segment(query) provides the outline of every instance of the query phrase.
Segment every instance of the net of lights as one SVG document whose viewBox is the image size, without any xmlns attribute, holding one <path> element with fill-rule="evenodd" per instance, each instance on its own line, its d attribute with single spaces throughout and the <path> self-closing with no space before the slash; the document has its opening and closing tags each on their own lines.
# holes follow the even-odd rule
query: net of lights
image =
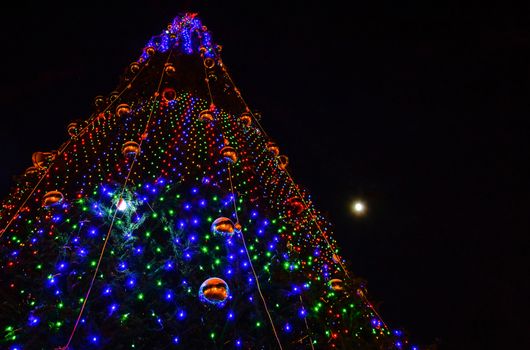
<svg viewBox="0 0 530 350">
<path fill-rule="evenodd" d="M 366 298 L 364 284 L 344 273 L 344 262 L 332 237 L 330 223 L 315 209 L 308 194 L 293 182 L 287 171 L 287 160 L 277 145 L 264 134 L 234 93 L 231 104 L 219 108 L 206 96 L 192 91 L 204 91 L 204 70 L 237 91 L 218 63 L 219 56 L 208 32 L 193 13 L 175 19 L 161 35 L 151 38 L 138 61 L 130 66 L 121 93 L 96 99 L 96 113 L 85 121 L 78 121 L 68 128 L 71 139 L 56 152 L 38 154 L 9 197 L 4 201 L 0 217 L 4 223 L 16 212 L 1 238 L 0 259 L 6 300 L 13 305 L 13 313 L 0 315 L 3 334 L 0 344 L 10 350 L 35 348 L 45 338 L 50 348 L 72 343 L 72 349 L 104 348 L 120 344 L 123 348 L 168 348 L 188 345 L 192 348 L 225 347 L 286 347 L 315 348 L 375 344 L 388 348 L 403 348 L 409 344 L 401 331 L 387 328 Z M 183 54 L 195 57 L 200 69 L 196 70 L 198 88 L 176 84 L 167 62 L 177 61 Z M 162 74 L 163 85 L 158 89 L 152 85 Z M 206 59 L 214 59 L 212 68 Z"/>
</svg>

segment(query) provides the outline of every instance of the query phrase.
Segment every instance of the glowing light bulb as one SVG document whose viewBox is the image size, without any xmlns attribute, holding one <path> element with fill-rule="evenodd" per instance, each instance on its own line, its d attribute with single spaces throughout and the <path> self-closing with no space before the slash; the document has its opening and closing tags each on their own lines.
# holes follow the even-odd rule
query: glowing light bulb
<svg viewBox="0 0 530 350">
<path fill-rule="evenodd" d="M 121 197 L 117 205 L 117 209 L 120 211 L 123 211 L 127 209 L 127 202 L 122 198 Z"/>
</svg>

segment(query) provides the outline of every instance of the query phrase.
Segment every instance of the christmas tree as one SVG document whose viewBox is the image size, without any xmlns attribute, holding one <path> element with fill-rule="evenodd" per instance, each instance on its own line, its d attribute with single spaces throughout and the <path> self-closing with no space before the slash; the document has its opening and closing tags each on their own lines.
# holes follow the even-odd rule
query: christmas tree
<svg viewBox="0 0 530 350">
<path fill-rule="evenodd" d="M 401 331 L 389 329 L 368 299 L 364 281 L 353 275 L 333 239 L 329 222 L 316 210 L 309 194 L 292 180 L 286 156 L 260 125 L 260 116 L 248 107 L 220 57 L 221 46 L 214 44 L 210 34 L 194 13 L 178 16 L 161 34 L 150 39 L 139 58 L 127 67 L 115 91 L 95 98 L 93 114 L 84 120 L 73 121 L 66 127 L 70 138 L 54 151 L 33 153 L 32 163 L 3 202 L 0 213 L 0 343 L 2 349 L 329 349 L 399 349 L 411 347 Z"/>
</svg>

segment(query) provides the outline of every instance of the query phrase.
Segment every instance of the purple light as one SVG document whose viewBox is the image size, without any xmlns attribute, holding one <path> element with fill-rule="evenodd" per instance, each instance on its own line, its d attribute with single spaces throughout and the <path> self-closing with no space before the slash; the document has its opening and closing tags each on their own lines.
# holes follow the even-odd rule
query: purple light
<svg viewBox="0 0 530 350">
<path fill-rule="evenodd" d="M 182 320 L 183 319 L 186 317 L 186 314 L 184 310 L 180 310 L 178 313 L 178 318 Z"/>
<path fill-rule="evenodd" d="M 305 318 L 306 314 L 307 314 L 305 309 L 303 308 L 302 307 L 299 311 L 299 315 L 301 318 Z"/>
<path fill-rule="evenodd" d="M 39 323 L 40 319 L 38 317 L 31 315 L 28 318 L 28 325 L 31 326 L 35 326 Z"/>
<path fill-rule="evenodd" d="M 290 332 L 291 330 L 291 325 L 290 327 L 289 323 L 286 323 L 284 327 L 284 329 L 286 332 Z"/>
<path fill-rule="evenodd" d="M 173 339 L 173 343 L 176 344 L 180 343 L 179 342 L 179 338 L 178 337 L 174 337 Z"/>
<path fill-rule="evenodd" d="M 109 306 L 109 315 L 113 315 L 111 314 L 118 309 L 118 304 L 113 304 Z"/>
<path fill-rule="evenodd" d="M 174 267 L 172 262 L 171 261 L 167 261 L 169 262 L 166 262 L 165 267 L 166 270 L 173 270 Z"/>
</svg>

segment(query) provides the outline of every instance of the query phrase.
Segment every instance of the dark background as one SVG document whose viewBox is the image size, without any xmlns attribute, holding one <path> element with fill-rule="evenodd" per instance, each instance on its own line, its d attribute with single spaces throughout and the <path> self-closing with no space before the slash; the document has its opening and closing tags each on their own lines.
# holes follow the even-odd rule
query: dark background
<svg viewBox="0 0 530 350">
<path fill-rule="evenodd" d="M 248 104 L 263 113 L 263 126 L 289 157 L 294 180 L 309 189 L 316 203 L 335 225 L 335 235 L 354 272 L 368 280 L 370 292 L 389 326 L 407 328 L 414 343 L 439 343 L 443 349 L 521 349 L 530 347 L 529 296 L 529 173 L 530 7 L 471 4 L 433 4 L 429 1 L 320 2 L 226 1 L 113 1 L 113 6 L 90 4 L 51 5 L 43 4 L 3 10 L 0 16 L 0 147 L 3 157 L 0 169 L 0 195 L 4 196 L 12 184 L 12 177 L 31 165 L 31 152 L 54 150 L 67 139 L 66 126 L 69 121 L 90 116 L 94 96 L 111 92 L 124 68 L 139 56 L 150 36 L 160 33 L 177 13 L 187 9 L 198 11 L 216 41 L 224 46 L 223 57 Z M 370 207 L 366 218 L 354 218 L 349 209 L 352 198 L 363 197 Z"/>
</svg>

